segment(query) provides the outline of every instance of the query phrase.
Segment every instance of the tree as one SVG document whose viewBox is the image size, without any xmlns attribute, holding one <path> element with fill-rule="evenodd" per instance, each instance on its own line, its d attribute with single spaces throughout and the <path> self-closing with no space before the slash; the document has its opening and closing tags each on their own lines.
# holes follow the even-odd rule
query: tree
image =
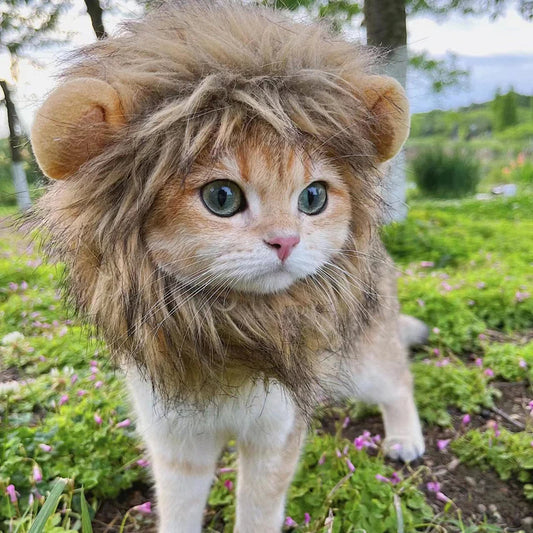
<svg viewBox="0 0 533 533">
<path fill-rule="evenodd" d="M 0 8 L 0 52 L 8 53 L 10 57 L 12 74 L 16 79 L 16 68 L 18 60 L 29 47 L 42 46 L 51 42 L 47 38 L 47 34 L 55 28 L 60 13 L 66 5 L 64 1 L 54 0 L 4 0 Z M 9 129 L 9 140 L 11 152 L 12 168 L 12 173 L 18 205 L 21 210 L 27 209 L 31 204 L 26 176 L 20 151 L 22 134 L 17 112 L 12 97 L 12 92 L 5 76 L 0 82 L 3 94 L 3 103 L 6 107 Z"/>
<path fill-rule="evenodd" d="M 492 109 L 494 121 L 494 127 L 496 131 L 501 131 L 518 123 L 516 93 L 512 89 L 506 94 L 502 96 L 498 90 L 492 103 Z"/>
<path fill-rule="evenodd" d="M 85 0 L 86 7 L 91 20 L 91 23 L 97 39 L 102 39 L 107 37 L 107 33 L 104 26 L 102 16 L 103 10 L 100 4 L 99 0 Z"/>
</svg>

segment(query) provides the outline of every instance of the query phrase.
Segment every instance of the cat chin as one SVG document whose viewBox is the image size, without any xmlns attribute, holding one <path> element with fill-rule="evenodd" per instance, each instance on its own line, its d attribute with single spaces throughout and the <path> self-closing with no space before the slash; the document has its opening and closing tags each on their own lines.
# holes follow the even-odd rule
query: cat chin
<svg viewBox="0 0 533 533">
<path fill-rule="evenodd" d="M 281 292 L 289 288 L 294 283 L 304 276 L 298 276 L 293 273 L 286 271 L 279 271 L 267 274 L 263 274 L 254 278 L 246 280 L 240 280 L 233 286 L 234 290 L 244 293 L 263 294 L 271 294 Z"/>
</svg>

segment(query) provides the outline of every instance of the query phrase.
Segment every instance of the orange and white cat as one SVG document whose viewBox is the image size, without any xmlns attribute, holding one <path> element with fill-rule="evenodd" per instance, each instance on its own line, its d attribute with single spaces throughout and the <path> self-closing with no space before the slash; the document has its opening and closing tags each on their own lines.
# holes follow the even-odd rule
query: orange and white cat
<svg viewBox="0 0 533 533">
<path fill-rule="evenodd" d="M 238 444 L 237 514 L 235 532 L 279 532 L 283 524 L 285 495 L 295 469 L 311 411 L 323 398 L 358 398 L 382 407 L 386 436 L 383 447 L 391 457 L 410 462 L 423 453 L 424 445 L 406 356 L 408 343 L 424 337 L 424 325 L 399 313 L 393 267 L 379 239 L 381 168 L 401 147 L 408 133 L 408 107 L 402 88 L 392 79 L 375 75 L 369 52 L 329 34 L 323 27 L 295 23 L 268 9 L 228 3 L 192 1 L 171 5 L 129 25 L 122 34 L 84 49 L 38 113 L 32 132 L 33 147 L 43 171 L 55 181 L 41 201 L 36 215 L 50 235 L 51 249 L 67 263 L 70 293 L 76 307 L 97 325 L 125 374 L 142 436 L 150 454 L 156 486 L 160 533 L 200 533 L 205 505 L 220 452 L 230 437 Z"/>
</svg>

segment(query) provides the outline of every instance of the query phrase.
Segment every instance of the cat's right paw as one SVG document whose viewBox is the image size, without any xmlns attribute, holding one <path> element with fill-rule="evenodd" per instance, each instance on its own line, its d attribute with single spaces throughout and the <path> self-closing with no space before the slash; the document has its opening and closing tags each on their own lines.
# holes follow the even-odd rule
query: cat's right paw
<svg viewBox="0 0 533 533">
<path fill-rule="evenodd" d="M 412 462 L 423 455 L 425 450 L 424 441 L 422 435 L 416 436 L 417 437 L 403 436 L 396 437 L 392 436 L 386 438 L 383 443 L 383 450 L 387 456 L 394 460 L 399 460 L 406 463 Z"/>
</svg>

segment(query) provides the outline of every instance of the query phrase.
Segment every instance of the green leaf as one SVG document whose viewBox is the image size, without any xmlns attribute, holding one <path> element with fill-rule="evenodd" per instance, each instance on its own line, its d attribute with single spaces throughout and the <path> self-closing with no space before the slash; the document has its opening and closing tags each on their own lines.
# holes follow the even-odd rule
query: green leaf
<svg viewBox="0 0 533 533">
<path fill-rule="evenodd" d="M 80 494 L 81 506 L 82 528 L 82 533 L 92 533 L 93 531 L 91 524 L 91 520 L 87 502 L 85 497 L 83 487 Z"/>
<path fill-rule="evenodd" d="M 42 533 L 49 518 L 56 509 L 61 496 L 67 483 L 66 479 L 61 478 L 57 480 L 43 506 L 37 516 L 28 533 Z"/>
</svg>

